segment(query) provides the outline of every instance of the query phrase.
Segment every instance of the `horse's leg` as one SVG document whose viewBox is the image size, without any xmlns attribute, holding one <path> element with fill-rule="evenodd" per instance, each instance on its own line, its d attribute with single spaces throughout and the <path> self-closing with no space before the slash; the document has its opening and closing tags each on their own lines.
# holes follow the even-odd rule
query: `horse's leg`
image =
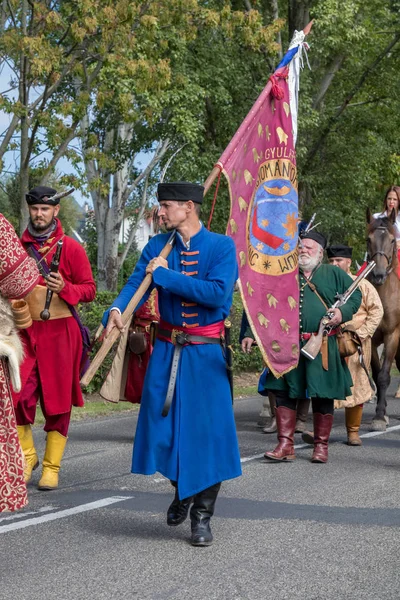
<svg viewBox="0 0 400 600">
<path fill-rule="evenodd" d="M 374 381 L 377 386 L 378 384 L 378 376 L 381 369 L 380 358 L 379 359 L 378 349 L 376 345 L 372 344 L 371 353 L 371 362 L 372 376 Z"/>
<path fill-rule="evenodd" d="M 382 353 L 378 349 L 382 346 L 383 342 L 383 334 L 381 330 L 377 329 L 372 338 L 371 343 L 371 360 L 372 378 L 375 383 L 376 387 L 376 391 L 374 395 L 374 401 L 377 401 L 378 377 L 379 373 L 381 369 L 381 357 Z"/>
<path fill-rule="evenodd" d="M 399 331 L 397 327 L 395 331 L 385 336 L 384 339 L 385 350 L 383 363 L 377 378 L 378 396 L 376 411 L 375 417 L 372 422 L 372 430 L 377 431 L 386 430 L 386 422 L 385 417 L 387 401 L 386 400 L 386 396 L 387 388 L 389 387 L 391 378 L 390 375 L 390 370 L 397 351 L 399 340 Z"/>
<path fill-rule="evenodd" d="M 397 350 L 395 360 L 398 371 L 400 372 L 400 345 L 399 343 Z M 395 398 L 400 398 L 400 382 L 399 385 L 395 395 Z"/>
</svg>

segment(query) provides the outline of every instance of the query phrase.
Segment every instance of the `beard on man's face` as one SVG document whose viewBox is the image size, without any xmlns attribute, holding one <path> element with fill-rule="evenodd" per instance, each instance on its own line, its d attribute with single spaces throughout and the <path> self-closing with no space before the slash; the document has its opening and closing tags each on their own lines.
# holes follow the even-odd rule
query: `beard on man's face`
<svg viewBox="0 0 400 600">
<path fill-rule="evenodd" d="M 314 270 L 319 264 L 321 262 L 321 258 L 322 258 L 319 253 L 317 256 L 310 256 L 312 257 L 305 255 L 299 256 L 298 261 L 300 269 L 310 271 Z"/>
<path fill-rule="evenodd" d="M 45 231 L 50 228 L 53 222 L 53 219 L 50 220 L 50 222 L 46 222 L 42 219 L 35 218 L 34 221 L 31 217 L 30 219 L 30 223 L 35 232 L 41 232 Z"/>
</svg>

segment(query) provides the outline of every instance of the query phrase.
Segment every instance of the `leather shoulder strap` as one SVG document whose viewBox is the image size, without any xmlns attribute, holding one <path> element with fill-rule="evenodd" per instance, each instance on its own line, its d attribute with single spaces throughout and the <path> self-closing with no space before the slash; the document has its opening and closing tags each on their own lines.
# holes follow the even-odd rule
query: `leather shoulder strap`
<svg viewBox="0 0 400 600">
<path fill-rule="evenodd" d="M 325 308 L 327 310 L 328 310 L 328 306 L 327 305 L 319 293 L 315 285 L 310 280 L 306 279 L 307 284 L 310 288 L 312 292 L 314 292 L 321 302 Z"/>
</svg>

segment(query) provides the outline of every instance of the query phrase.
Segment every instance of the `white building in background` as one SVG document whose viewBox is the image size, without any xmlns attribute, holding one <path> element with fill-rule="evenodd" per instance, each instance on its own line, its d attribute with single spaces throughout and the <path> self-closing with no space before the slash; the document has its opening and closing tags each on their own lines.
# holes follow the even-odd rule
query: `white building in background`
<svg viewBox="0 0 400 600">
<path fill-rule="evenodd" d="M 154 236 L 154 225 L 153 220 L 151 216 L 145 216 L 139 221 L 137 229 L 135 235 L 136 244 L 139 251 L 142 251 L 145 246 L 151 237 Z M 120 232 L 119 237 L 119 243 L 123 244 L 127 242 L 129 238 L 130 227 L 131 227 L 130 219 L 125 218 L 121 224 Z"/>
</svg>

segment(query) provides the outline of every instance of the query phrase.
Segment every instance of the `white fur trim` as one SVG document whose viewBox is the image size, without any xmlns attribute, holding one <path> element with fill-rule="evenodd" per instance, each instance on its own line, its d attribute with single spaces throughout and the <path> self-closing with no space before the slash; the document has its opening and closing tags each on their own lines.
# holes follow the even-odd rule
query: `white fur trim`
<svg viewBox="0 0 400 600">
<path fill-rule="evenodd" d="M 0 356 L 3 357 L 8 358 L 9 368 L 11 381 L 14 391 L 19 392 L 21 389 L 21 383 L 19 367 L 22 361 L 23 355 L 23 348 L 17 333 L 13 333 L 7 336 L 0 334 Z"/>
</svg>

